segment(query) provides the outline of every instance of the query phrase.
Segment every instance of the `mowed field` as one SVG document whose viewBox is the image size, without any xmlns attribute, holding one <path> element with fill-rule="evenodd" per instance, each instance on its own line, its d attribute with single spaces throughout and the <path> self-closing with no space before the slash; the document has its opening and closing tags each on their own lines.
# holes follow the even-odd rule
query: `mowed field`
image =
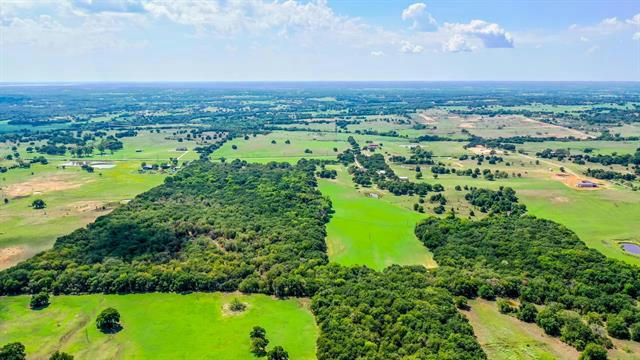
<svg viewBox="0 0 640 360">
<path fill-rule="evenodd" d="M 413 231 L 416 223 L 425 216 L 410 209 L 406 203 L 399 203 L 392 194 L 365 188 L 356 189 L 344 166 L 335 166 L 339 176 L 334 180 L 320 179 L 319 188 L 322 193 L 330 198 L 335 212 L 327 226 L 327 243 L 330 260 L 343 265 L 365 265 L 379 271 L 391 264 L 436 266 L 431 253 L 416 238 Z M 378 199 L 367 194 L 381 194 Z"/>
<path fill-rule="evenodd" d="M 56 350 L 65 351 L 80 359 L 232 359 L 244 360 L 254 358 L 250 351 L 249 333 L 254 326 L 261 326 L 266 329 L 267 337 L 270 341 L 268 349 L 278 345 L 283 346 L 289 353 L 291 359 L 315 359 L 315 341 L 319 332 L 305 299 L 278 300 L 264 295 L 249 295 L 214 293 L 194 293 L 186 295 L 171 293 L 149 293 L 151 294 L 55 296 L 51 298 L 51 305 L 41 310 L 30 310 L 28 296 L 0 297 L 0 344 L 19 341 L 25 345 L 29 359 L 45 359 Z M 95 322 L 96 315 L 106 307 L 114 307 L 120 312 L 123 329 L 115 334 L 104 334 L 97 330 Z M 226 308 L 234 297 L 247 304 L 247 309 L 240 313 L 232 313 Z"/>
</svg>

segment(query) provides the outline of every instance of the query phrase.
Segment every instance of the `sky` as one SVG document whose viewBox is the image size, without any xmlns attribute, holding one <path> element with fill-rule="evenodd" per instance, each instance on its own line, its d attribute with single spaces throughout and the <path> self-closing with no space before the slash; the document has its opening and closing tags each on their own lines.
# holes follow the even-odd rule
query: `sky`
<svg viewBox="0 0 640 360">
<path fill-rule="evenodd" d="M 0 0 L 0 82 L 111 81 L 393 81 L 640 81 L 640 0 L 519 1 L 444 0 L 407 1 L 402 0 Z"/>
</svg>

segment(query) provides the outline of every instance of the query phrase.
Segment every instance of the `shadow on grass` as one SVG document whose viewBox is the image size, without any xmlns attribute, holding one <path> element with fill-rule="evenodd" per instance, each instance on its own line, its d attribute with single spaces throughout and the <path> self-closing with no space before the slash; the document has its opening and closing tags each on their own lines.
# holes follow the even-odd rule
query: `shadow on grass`
<svg viewBox="0 0 640 360">
<path fill-rule="evenodd" d="M 118 324 L 108 328 L 101 328 L 100 331 L 105 334 L 115 334 L 121 331 L 124 328 L 119 324 Z"/>
</svg>

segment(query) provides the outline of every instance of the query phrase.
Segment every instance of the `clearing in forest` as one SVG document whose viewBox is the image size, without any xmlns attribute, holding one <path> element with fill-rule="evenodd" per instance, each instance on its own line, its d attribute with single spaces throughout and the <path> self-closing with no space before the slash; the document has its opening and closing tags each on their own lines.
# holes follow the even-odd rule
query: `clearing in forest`
<svg viewBox="0 0 640 360">
<path fill-rule="evenodd" d="M 339 176 L 334 180 L 320 179 L 319 184 L 320 191 L 331 199 L 335 212 L 327 226 L 327 243 L 330 260 L 343 265 L 365 265 L 380 271 L 391 264 L 436 266 L 431 253 L 418 241 L 414 234 L 415 224 L 425 216 L 390 200 L 394 195 L 368 188 L 356 189 L 344 167 L 335 167 Z"/>
</svg>

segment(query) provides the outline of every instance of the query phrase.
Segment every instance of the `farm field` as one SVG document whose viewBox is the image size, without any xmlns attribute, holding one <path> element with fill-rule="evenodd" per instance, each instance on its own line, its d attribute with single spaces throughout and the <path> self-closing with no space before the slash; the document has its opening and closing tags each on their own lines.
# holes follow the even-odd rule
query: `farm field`
<svg viewBox="0 0 640 360">
<path fill-rule="evenodd" d="M 64 351 L 73 355 L 78 359 L 176 359 L 198 358 L 203 359 L 234 359 L 243 360 L 253 358 L 250 349 L 249 333 L 254 325 L 265 328 L 270 342 L 269 349 L 277 345 L 283 346 L 289 353 L 292 359 L 315 359 L 315 342 L 318 332 L 313 316 L 308 309 L 306 299 L 279 300 L 263 295 L 241 295 L 233 293 L 193 293 L 184 295 L 173 293 L 151 293 L 147 294 L 58 296 L 51 297 L 51 305 L 41 310 L 30 310 L 28 296 L 0 297 L 0 344 L 19 341 L 25 345 L 29 359 L 48 359 L 48 355 L 57 350 Z M 123 329 L 115 334 L 103 334 L 96 328 L 95 321 L 96 315 L 106 307 L 114 307 L 120 312 Z M 240 313 L 233 313 L 225 307 L 234 297 L 247 304 L 247 309 Z"/>
<path fill-rule="evenodd" d="M 517 145 L 517 149 L 521 149 L 527 152 L 534 154 L 542 151 L 548 148 L 551 149 L 567 149 L 572 153 L 584 153 L 584 149 L 588 148 L 593 149 L 593 154 L 611 154 L 615 152 L 619 154 L 633 154 L 640 145 L 637 141 L 612 141 L 590 140 L 588 141 L 577 141 L 573 142 L 561 141 L 529 142 L 521 145 Z"/>
<path fill-rule="evenodd" d="M 345 167 L 334 167 L 338 172 L 338 177 L 334 180 L 320 179 L 319 184 L 320 191 L 331 199 L 335 212 L 327 226 L 327 243 L 330 260 L 343 265 L 365 265 L 380 271 L 391 264 L 436 266 L 431 253 L 418 241 L 413 232 L 414 226 L 424 215 L 416 213 L 391 194 L 362 188 L 356 190 Z M 379 198 L 373 198 L 367 193 L 383 195 Z"/>
<path fill-rule="evenodd" d="M 127 161 L 117 162 L 115 167 L 107 169 L 96 169 L 94 173 L 88 173 L 77 167 L 68 166 L 62 170 L 63 161 L 52 161 L 46 165 L 34 164 L 28 169 L 15 169 L 0 176 L 0 198 L 6 198 L 10 202 L 0 206 L 0 269 L 6 268 L 52 246 L 55 239 L 89 223 L 99 216 L 106 214 L 125 200 L 131 199 L 137 195 L 161 183 L 166 174 L 154 173 L 138 174 L 140 163 Z M 42 199 L 47 205 L 46 209 L 38 210 L 32 209 L 31 204 L 36 199 Z"/>
</svg>

